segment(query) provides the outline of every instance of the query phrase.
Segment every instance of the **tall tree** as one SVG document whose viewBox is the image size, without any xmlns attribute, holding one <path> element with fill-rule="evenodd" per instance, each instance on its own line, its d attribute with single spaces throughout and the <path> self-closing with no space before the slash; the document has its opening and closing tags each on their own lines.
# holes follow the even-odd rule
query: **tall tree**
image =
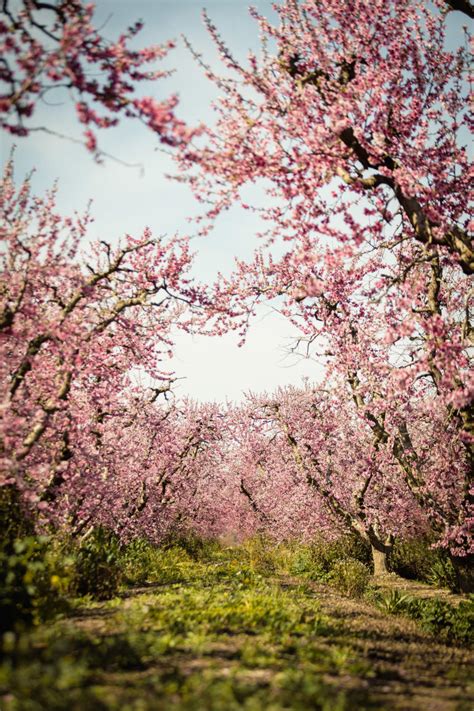
<svg viewBox="0 0 474 711">
<path fill-rule="evenodd" d="M 32 197 L 28 180 L 17 190 L 13 182 L 11 162 L 7 167 L 2 188 L 2 224 L 0 329 L 2 410 L 1 441 L 2 462 L 1 483 L 15 485 L 33 506 L 48 507 L 68 476 L 88 478 L 88 472 L 93 471 L 107 478 L 107 462 L 110 455 L 106 435 L 111 425 L 132 419 L 134 396 L 145 402 L 167 389 L 170 377 L 168 361 L 175 329 L 188 329 L 204 319 L 203 299 L 188 277 L 191 260 L 187 240 L 154 238 L 148 228 L 138 240 L 130 236 L 114 246 L 99 240 L 86 255 L 80 245 L 86 234 L 89 217 L 63 218 L 56 212 L 54 191 L 42 199 Z"/>
<path fill-rule="evenodd" d="M 281 311 L 301 324 L 304 336 L 316 343 L 330 370 L 342 376 L 363 418 L 370 422 L 375 442 L 391 449 L 409 487 L 434 520 L 439 516 L 418 467 L 421 462 L 410 434 L 410 408 L 432 410 L 435 420 L 444 423 L 455 447 L 462 442 L 463 496 L 459 516 L 449 514 L 439 532 L 462 568 L 473 552 L 472 529 L 474 473 L 474 396 L 472 372 L 473 244 L 469 232 L 470 165 L 468 155 L 468 34 L 460 34 L 456 49 L 446 42 L 446 16 L 451 8 L 470 14 L 469 4 L 405 0 L 285 1 L 275 7 L 281 23 L 275 26 L 252 10 L 264 40 L 262 58 L 251 55 L 245 68 L 236 61 L 208 17 L 206 23 L 229 73 L 223 79 L 208 71 L 221 90 L 215 126 L 207 128 L 205 143 L 190 144 L 177 155 L 185 175 L 199 199 L 213 202 L 207 216 L 210 224 L 235 201 L 245 209 L 256 209 L 269 224 L 266 247 L 260 250 L 252 265 L 241 264 L 233 278 L 219 286 L 222 308 L 240 302 L 243 328 L 256 300 L 266 297 L 285 298 Z M 249 204 L 247 185 L 260 181 L 268 190 L 269 200 L 262 208 Z M 291 251 L 273 248 L 276 241 L 291 244 Z"/>
</svg>

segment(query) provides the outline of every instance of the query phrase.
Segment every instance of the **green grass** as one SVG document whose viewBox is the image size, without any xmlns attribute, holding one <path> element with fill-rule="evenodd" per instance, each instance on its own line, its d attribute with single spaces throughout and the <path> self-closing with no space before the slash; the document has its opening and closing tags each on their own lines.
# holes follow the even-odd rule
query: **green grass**
<svg viewBox="0 0 474 711">
<path fill-rule="evenodd" d="M 317 601 L 306 586 L 286 589 L 255 571 L 245 551 L 214 550 L 207 560 L 195 560 L 184 549 L 172 548 L 164 552 L 154 583 L 105 602 L 93 602 L 87 598 L 75 602 L 75 615 L 21 634 L 5 633 L 3 643 L 6 659 L 1 669 L 0 690 L 5 710 L 75 709 L 176 710 L 207 709 L 211 711 L 301 709 L 345 710 L 369 708 L 369 702 L 358 692 L 345 689 L 343 681 L 349 673 L 364 674 L 367 670 L 348 646 L 321 644 L 334 633 L 336 623 L 321 613 Z"/>
<path fill-rule="evenodd" d="M 422 629 L 444 641 L 474 646 L 474 594 L 455 605 L 440 599 L 420 599 L 407 594 L 403 594 L 396 590 L 392 590 L 386 594 L 376 593 L 372 597 L 377 607 L 388 614 L 400 614 L 405 615 L 416 621 Z"/>
<path fill-rule="evenodd" d="M 226 548 L 211 542 L 187 539 L 157 548 L 140 540 L 115 554 L 115 543 L 98 557 L 98 563 L 113 553 L 112 563 L 120 572 L 120 585 L 114 580 L 114 597 L 103 599 L 102 570 L 92 557 L 102 538 L 89 541 L 83 566 L 94 583 L 83 597 L 67 597 L 67 607 L 58 607 L 59 615 L 11 627 L 1 636 L 4 660 L 0 667 L 0 708 L 4 711 L 96 711 L 235 711 L 264 711 L 302 710 L 345 711 L 392 707 L 392 700 L 380 702 L 380 690 L 385 688 L 385 674 L 391 679 L 395 670 L 374 661 L 361 647 L 358 636 L 337 611 L 337 619 L 321 612 L 313 581 L 329 583 L 345 595 L 360 596 L 364 591 L 368 573 L 362 562 L 353 557 L 341 559 L 339 547 L 267 545 L 263 539 L 250 540 L 240 547 Z M 410 602 L 410 609 L 420 626 L 438 635 L 441 629 L 463 638 L 473 613 L 455 613 L 445 605 Z M 394 595 L 372 601 L 383 612 L 407 614 L 404 596 Z M 463 685 L 464 664 L 453 668 L 453 684 Z M 339 597 L 342 613 L 352 614 L 350 597 Z M 46 597 L 50 568 L 40 570 Z M 370 644 L 379 644 L 377 629 Z M 54 557 L 51 570 L 61 570 Z M 390 636 L 390 621 L 382 629 Z M 379 683 L 379 692 L 370 689 Z"/>
</svg>

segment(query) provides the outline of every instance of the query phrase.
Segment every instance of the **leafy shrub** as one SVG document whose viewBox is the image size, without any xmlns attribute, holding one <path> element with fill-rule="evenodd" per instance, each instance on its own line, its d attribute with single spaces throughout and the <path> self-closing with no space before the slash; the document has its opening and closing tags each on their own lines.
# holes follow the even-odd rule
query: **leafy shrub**
<svg viewBox="0 0 474 711">
<path fill-rule="evenodd" d="M 437 551 L 439 556 L 433 562 L 426 577 L 426 582 L 437 587 L 446 587 L 453 591 L 457 589 L 457 577 L 452 562 L 444 551 Z"/>
<path fill-rule="evenodd" d="M 396 540 L 390 555 L 390 562 L 392 570 L 403 578 L 425 581 L 434 560 L 433 552 L 428 541 L 424 539 L 417 538 L 417 539 Z"/>
<path fill-rule="evenodd" d="M 450 626 L 449 635 L 454 640 L 464 642 L 470 645 L 474 645 L 474 597 L 472 594 L 469 600 L 463 601 L 452 612 L 450 618 Z"/>
<path fill-rule="evenodd" d="M 123 579 L 121 560 L 121 547 L 117 536 L 104 528 L 98 526 L 73 549 L 74 559 L 74 576 L 71 582 L 71 592 L 80 595 L 89 595 L 98 600 L 103 600 L 111 598 L 116 594 Z"/>
<path fill-rule="evenodd" d="M 293 554 L 290 559 L 288 568 L 290 573 L 296 575 L 301 575 L 305 573 L 313 573 L 312 577 L 320 577 L 315 574 L 315 569 L 313 554 L 311 547 L 302 545 L 296 548 L 293 552 Z"/>
<path fill-rule="evenodd" d="M 17 489 L 13 486 L 0 486 L 0 547 L 2 550 L 11 549 L 14 540 L 34 535 L 34 527 L 32 521 L 23 509 L 20 503 L 20 498 Z"/>
<path fill-rule="evenodd" d="M 345 558 L 334 564 L 328 577 L 329 583 L 345 595 L 357 597 L 361 596 L 367 588 L 370 578 L 370 572 L 366 565 L 357 559 L 351 558 Z"/>
<path fill-rule="evenodd" d="M 313 561 L 318 561 L 329 572 L 342 558 L 349 558 L 357 560 L 369 566 L 371 558 L 370 549 L 360 540 L 352 536 L 348 536 L 329 542 L 325 542 L 321 541 L 313 543 L 311 547 Z"/>
<path fill-rule="evenodd" d="M 0 550 L 0 624 L 2 629 L 12 629 L 19 623 L 38 623 L 68 608 L 65 596 L 71 578 L 72 560 L 59 554 L 47 536 L 29 536 L 16 539 Z"/>
<path fill-rule="evenodd" d="M 307 548 L 303 548 L 301 552 L 301 556 L 294 558 L 300 573 L 305 571 L 310 579 L 326 582 L 330 581 L 332 569 L 336 566 L 344 559 L 355 560 L 366 566 L 370 565 L 371 556 L 370 547 L 360 539 L 354 536 L 345 536 L 334 541 L 325 541 L 321 539 L 313 541 Z"/>
<path fill-rule="evenodd" d="M 162 568 L 162 557 L 160 549 L 144 539 L 135 539 L 123 548 L 121 555 L 121 565 L 123 577 L 126 583 L 130 585 L 141 585 L 147 582 L 156 581 Z"/>
<path fill-rule="evenodd" d="M 407 602 L 405 610 L 409 616 L 418 621 L 425 630 L 448 641 L 456 641 L 470 644 L 474 644 L 474 597 L 470 596 L 470 600 L 462 601 L 457 607 L 439 598 L 427 599 L 412 599 Z"/>
<path fill-rule="evenodd" d="M 181 532 L 177 535 L 171 532 L 161 544 L 160 548 L 164 549 L 173 548 L 180 548 L 188 555 L 190 559 L 197 561 L 207 560 L 212 557 L 220 547 L 218 542 L 212 539 L 208 539 L 202 538 L 193 532 L 189 532 L 185 533 Z"/>
<path fill-rule="evenodd" d="M 261 535 L 257 535 L 249 539 L 244 543 L 243 547 L 248 557 L 248 566 L 254 571 L 264 575 L 270 575 L 276 573 L 277 563 L 275 552 L 275 543 L 267 537 Z"/>
<path fill-rule="evenodd" d="M 422 581 L 438 587 L 446 587 L 452 590 L 456 590 L 456 575 L 448 553 L 444 550 L 432 548 L 432 540 L 426 538 L 399 540 L 395 542 L 390 558 L 392 570 L 402 577 Z"/>
<path fill-rule="evenodd" d="M 424 630 L 447 641 L 458 642 L 470 644 L 474 644 L 474 595 L 465 601 L 461 601 L 459 605 L 455 606 L 446 601 L 439 598 L 418 598 L 402 593 L 398 590 L 392 590 L 387 594 L 377 593 L 374 601 L 377 607 L 388 614 L 404 614 L 417 621 Z"/>
</svg>

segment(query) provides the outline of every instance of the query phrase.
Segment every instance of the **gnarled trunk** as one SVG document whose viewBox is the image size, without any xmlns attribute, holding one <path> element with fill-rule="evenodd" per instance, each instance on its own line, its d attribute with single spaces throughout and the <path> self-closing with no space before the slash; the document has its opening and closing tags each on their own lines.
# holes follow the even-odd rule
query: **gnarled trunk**
<svg viewBox="0 0 474 711">
<path fill-rule="evenodd" d="M 374 572 L 374 576 L 381 576 L 386 574 L 389 572 L 387 562 L 387 552 L 376 548 L 372 545 L 371 547 L 373 563 Z"/>
<path fill-rule="evenodd" d="M 371 534 L 370 539 L 374 573 L 375 578 L 376 577 L 385 575 L 389 573 L 388 561 L 388 557 L 393 547 L 393 540 L 390 536 L 386 541 L 382 541 L 377 537 Z"/>
</svg>

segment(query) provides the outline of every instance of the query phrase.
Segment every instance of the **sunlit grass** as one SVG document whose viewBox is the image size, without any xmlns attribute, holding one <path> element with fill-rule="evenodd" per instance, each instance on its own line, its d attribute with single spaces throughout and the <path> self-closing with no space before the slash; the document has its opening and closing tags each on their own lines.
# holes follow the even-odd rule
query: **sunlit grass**
<svg viewBox="0 0 474 711">
<path fill-rule="evenodd" d="M 0 707 L 6 711 L 81 710 L 179 711 L 296 710 L 350 711 L 385 707 L 371 697 L 370 685 L 378 672 L 342 618 L 322 612 L 317 592 L 322 582 L 340 585 L 332 573 L 338 564 L 338 547 L 282 545 L 267 546 L 263 540 L 252 540 L 242 546 L 224 547 L 211 542 L 185 541 L 158 548 L 139 542 L 121 554 L 122 583 L 116 594 L 108 600 L 96 600 L 89 594 L 70 599 L 67 610 L 35 627 L 19 627 L 3 635 L 4 662 L 0 670 Z M 359 569 L 344 568 L 344 582 L 358 582 Z M 462 669 L 453 670 L 454 678 L 462 679 Z"/>
<path fill-rule="evenodd" d="M 5 708 L 30 710 L 92 707 L 111 709 L 283 709 L 351 709 L 354 693 L 338 688 L 337 677 L 350 672 L 356 658 L 349 647 L 335 645 L 329 650 L 320 644 L 322 638 L 330 637 L 338 624 L 321 613 L 318 602 L 305 585 L 283 589 L 273 577 L 267 577 L 256 571 L 258 567 L 245 550 L 220 549 L 209 552 L 207 559 L 193 560 L 186 551 L 176 547 L 164 551 L 155 570 L 155 580 L 113 599 L 98 603 L 85 597 L 75 602 L 75 616 L 60 620 L 27 633 L 5 638 L 9 659 L 2 668 L 1 687 L 10 690 L 4 698 Z"/>
</svg>

